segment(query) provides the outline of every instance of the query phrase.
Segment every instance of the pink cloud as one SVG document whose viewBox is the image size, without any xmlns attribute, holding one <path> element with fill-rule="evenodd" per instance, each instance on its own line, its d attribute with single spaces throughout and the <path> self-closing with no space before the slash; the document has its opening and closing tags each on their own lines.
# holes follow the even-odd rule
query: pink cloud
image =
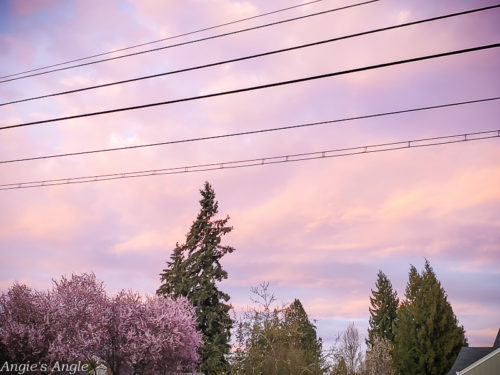
<svg viewBox="0 0 500 375">
<path fill-rule="evenodd" d="M 38 12 L 43 9 L 49 9 L 54 7 L 58 4 L 56 0 L 33 0 L 29 1 L 16 1 L 12 2 L 13 8 L 15 12 L 22 16 L 25 16 L 34 13 Z"/>
<path fill-rule="evenodd" d="M 363 298 L 364 299 L 351 299 L 343 300 L 342 302 L 323 299 L 316 299 L 307 303 L 307 311 L 313 318 L 323 318 L 348 319 L 354 319 L 360 317 L 365 317 L 368 309 L 368 304 L 367 300 Z"/>
<path fill-rule="evenodd" d="M 466 333 L 471 336 L 475 338 L 475 342 L 474 344 L 470 343 L 472 347 L 473 346 L 477 346 L 490 347 L 494 344 L 495 338 L 498 332 L 498 329 L 492 328 L 494 329 L 474 330 L 470 330 Z"/>
<path fill-rule="evenodd" d="M 50 279 L 64 273 L 95 270 L 112 291 L 130 287 L 152 294 L 159 284 L 158 276 L 177 241 L 182 242 L 198 210 L 199 190 L 205 180 L 213 182 L 220 204 L 220 215 L 230 214 L 234 231 L 225 239 L 237 249 L 225 261 L 231 277 L 223 284 L 237 304 L 246 303 L 249 287 L 267 279 L 277 286 L 285 301 L 299 296 L 310 313 L 338 327 L 350 319 L 367 320 L 368 297 L 379 267 L 388 272 L 399 290 L 403 290 L 409 263 L 421 263 L 424 256 L 443 271 L 440 276 L 473 343 L 478 342 L 498 324 L 493 314 L 499 307 L 494 301 L 475 315 L 472 308 L 489 299 L 479 291 L 498 281 L 499 180 L 497 139 L 473 143 L 253 168 L 138 179 L 0 193 L 0 249 L 6 261 L 1 267 L 0 287 L 5 289 L 13 279 L 27 280 L 32 286 L 50 285 Z M 436 61 L 224 97 L 6 131 L 0 133 L 0 159 L 172 140 L 332 119 L 497 94 L 498 51 Z M 257 60 L 42 101 L 1 107 L 0 125 L 177 98 L 236 87 L 294 78 L 487 42 L 498 37 L 493 13 L 382 35 Z M 228 139 L 0 166 L 1 183 L 165 167 L 294 153 L 496 128 L 499 113 L 496 103 L 478 105 Z M 52 21 L 39 15 L 45 4 L 22 2 L 23 14 L 34 16 L 31 28 L 14 28 L 0 37 L 5 56 L 0 68 L 5 74 L 145 41 L 271 10 L 271 3 L 220 1 L 194 6 L 155 2 L 101 3 L 82 1 L 74 4 L 74 12 L 54 12 Z M 1 101 L 160 72 L 283 47 L 396 23 L 402 18 L 416 19 L 457 10 L 457 4 L 447 1 L 434 10 L 416 3 L 403 8 L 397 2 L 380 2 L 375 5 L 269 29 L 6 84 L 0 92 Z M 459 290 L 455 277 L 469 279 L 470 291 Z M 304 13 L 304 8 L 286 12 L 286 17 Z M 324 5 L 308 7 L 310 11 L 328 8 Z M 263 23 L 264 19 L 251 21 L 247 25 Z M 285 14 L 268 18 L 281 19 Z"/>
</svg>

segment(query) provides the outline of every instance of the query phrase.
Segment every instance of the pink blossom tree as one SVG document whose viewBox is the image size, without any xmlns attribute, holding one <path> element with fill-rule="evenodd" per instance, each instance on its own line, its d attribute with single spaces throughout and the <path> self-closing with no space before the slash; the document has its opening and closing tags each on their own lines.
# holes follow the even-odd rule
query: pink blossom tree
<svg viewBox="0 0 500 375">
<path fill-rule="evenodd" d="M 106 331 L 106 321 L 108 317 L 109 301 L 102 283 L 97 281 L 95 275 L 91 274 L 73 275 L 69 278 L 63 276 L 60 281 L 54 281 L 53 288 L 49 295 L 50 303 L 49 323 L 54 337 L 49 348 L 49 358 L 53 361 L 61 360 L 72 361 L 79 360 L 99 355 L 100 348 L 105 339 Z"/>
<path fill-rule="evenodd" d="M 199 360 L 198 349 L 202 341 L 201 334 L 196 331 L 196 321 L 193 308 L 185 298 L 176 300 L 160 297 L 143 299 L 136 293 L 122 291 L 113 298 L 107 297 L 102 283 L 96 280 L 95 274 L 72 275 L 70 278 L 62 277 L 60 281 L 54 281 L 52 290 L 48 292 L 36 292 L 23 285 L 16 284 L 0 296 L 0 347 L 6 360 L 22 362 L 40 362 L 52 363 L 56 361 L 70 362 L 92 358 L 98 358 L 107 363 L 115 375 L 129 372 L 145 374 L 151 374 L 194 370 Z"/>
<path fill-rule="evenodd" d="M 201 336 L 196 330 L 196 322 L 193 308 L 185 298 L 175 300 L 159 297 L 154 297 L 141 301 L 140 296 L 134 293 L 123 291 L 112 300 L 112 316 L 109 321 L 107 342 L 103 351 L 105 354 L 102 358 L 108 363 L 115 374 L 123 370 L 130 370 L 136 373 L 164 373 L 168 371 L 193 371 L 199 360 L 197 350 L 201 343 Z"/>
<path fill-rule="evenodd" d="M 149 336 L 154 344 L 154 349 L 150 352 L 153 356 L 154 369 L 154 373 L 164 373 L 167 371 L 194 371 L 199 360 L 198 349 L 202 342 L 202 336 L 196 329 L 196 324 L 195 311 L 186 298 L 181 298 L 174 300 L 162 297 L 153 297 L 146 299 L 144 311 L 145 315 L 146 329 L 149 333 Z"/>
<path fill-rule="evenodd" d="M 43 360 L 48 360 L 49 350 L 52 333 L 47 318 L 49 308 L 48 301 L 48 294 L 34 291 L 31 288 L 15 283 L 8 291 L 0 296 L 0 337 L 2 353 L 1 360 L 8 360 L 25 363 Z"/>
<path fill-rule="evenodd" d="M 106 327 L 107 333 L 106 338 L 102 344 L 100 357 L 109 365 L 114 374 L 119 374 L 124 368 L 129 367 L 130 359 L 133 353 L 134 342 L 140 334 L 135 327 L 140 319 L 142 304 L 140 295 L 136 293 L 122 291 L 114 298 L 109 302 L 107 313 L 108 318 Z"/>
</svg>

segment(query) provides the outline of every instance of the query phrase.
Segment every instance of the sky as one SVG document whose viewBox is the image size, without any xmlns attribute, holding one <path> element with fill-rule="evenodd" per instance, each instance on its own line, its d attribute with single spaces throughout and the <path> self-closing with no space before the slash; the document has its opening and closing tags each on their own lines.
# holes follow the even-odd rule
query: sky
<svg viewBox="0 0 500 375">
<path fill-rule="evenodd" d="M 219 286 L 228 293 L 237 312 L 250 305 L 250 288 L 267 281 L 281 304 L 300 299 L 327 345 L 353 321 L 363 337 L 367 336 L 369 297 L 379 270 L 384 271 L 403 300 L 410 264 L 420 270 L 428 258 L 472 346 L 491 346 L 500 324 L 500 139 L 493 139 L 326 159 L 201 172 L 0 191 L 0 290 L 5 291 L 16 281 L 41 289 L 49 288 L 54 277 L 93 271 L 111 294 L 127 288 L 153 295 L 160 284 L 159 276 L 177 242 L 182 242 L 199 210 L 200 190 L 208 180 L 217 194 L 220 218 L 229 215 L 233 230 L 222 242 L 237 249 L 222 260 L 229 277 Z M 500 51 L 496 48 L 249 92 L 116 113 L 0 130 L 0 161 L 30 157 L 210 136 L 322 121 L 500 96 Z M 0 106 L 0 127 L 21 123 L 175 99 L 305 77 L 499 42 L 499 9 L 495 9 L 250 60 L 94 90 L 14 104 Z M 0 77 L 176 35 L 300 4 L 299 0 L 249 1 L 213 0 L 165 1 L 143 0 L 85 1 L 39 0 L 0 1 Z M 186 166 L 327 150 L 499 129 L 500 107 L 497 100 L 481 103 L 288 130 L 130 150 L 0 164 L 0 184 Z M 201 65 L 494 4 L 490 1 L 443 0 L 439 1 L 384 0 L 273 26 L 121 59 L 0 83 L 0 102 L 4 102 Z M 290 10 L 129 50 L 134 52 L 215 35 L 353 4 L 352 0 L 324 0 Z"/>
</svg>

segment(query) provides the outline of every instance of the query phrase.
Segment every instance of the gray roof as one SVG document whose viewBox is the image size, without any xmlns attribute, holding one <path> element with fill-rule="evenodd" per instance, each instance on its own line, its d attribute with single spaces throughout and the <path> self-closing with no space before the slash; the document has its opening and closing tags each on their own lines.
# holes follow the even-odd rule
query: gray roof
<svg viewBox="0 0 500 375">
<path fill-rule="evenodd" d="M 494 344 L 493 343 L 493 348 L 497 348 L 500 347 L 500 328 L 499 330 L 496 337 Z"/>
<path fill-rule="evenodd" d="M 487 355 L 493 351 L 500 346 L 500 328 L 499 330 L 494 343 L 492 347 L 462 347 L 457 357 L 453 366 L 446 375 L 456 375 L 457 372 L 462 370 L 483 357 Z"/>
<path fill-rule="evenodd" d="M 462 347 L 457 357 L 453 366 L 446 375 L 456 375 L 457 372 L 462 370 L 470 365 L 488 354 L 495 349 L 491 347 Z"/>
</svg>

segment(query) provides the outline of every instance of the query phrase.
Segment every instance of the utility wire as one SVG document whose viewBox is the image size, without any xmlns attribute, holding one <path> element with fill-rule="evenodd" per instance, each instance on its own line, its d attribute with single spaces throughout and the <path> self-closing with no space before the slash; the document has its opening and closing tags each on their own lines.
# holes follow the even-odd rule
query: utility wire
<svg viewBox="0 0 500 375">
<path fill-rule="evenodd" d="M 160 142 L 111 148 L 98 149 L 85 151 L 58 154 L 5 160 L 0 161 L 0 164 L 31 161 L 45 159 L 57 158 L 82 155 L 134 149 L 183 143 L 209 140 L 247 135 L 272 132 L 330 124 L 345 122 L 364 119 L 393 115 L 427 110 L 451 107 L 499 100 L 499 97 L 488 98 L 450 103 L 430 106 L 377 113 L 324 121 L 263 129 L 232 133 L 194 138 Z"/>
<path fill-rule="evenodd" d="M 7 78 L 19 75 L 41 70 L 89 59 L 127 50 L 157 43 L 182 37 L 230 25 L 270 15 L 316 3 L 323 1 L 324 0 L 315 0 L 313 1 L 305 2 L 300 4 L 256 15 L 208 27 L 203 28 L 156 40 L 109 51 L 100 53 L 85 57 L 79 58 L 50 65 L 4 76 L 0 76 L 0 79 Z"/>
<path fill-rule="evenodd" d="M 253 27 L 238 30 L 193 40 L 179 43 L 151 49 L 103 59 L 93 61 L 60 68 L 49 70 L 42 72 L 25 75 L 20 77 L 5 79 L 0 81 L 2 83 L 18 80 L 26 78 L 74 68 L 78 67 L 91 65 L 103 62 L 129 57 L 176 47 L 219 38 L 259 29 L 285 23 L 316 16 L 347 9 L 379 1 L 380 0 L 370 0 L 363 2 L 319 12 L 270 23 Z"/>
<path fill-rule="evenodd" d="M 480 8 L 461 12 L 448 14 L 431 18 L 371 30 L 347 35 L 310 43 L 290 47 L 242 57 L 182 69 L 166 72 L 138 77 L 130 79 L 113 82 L 60 92 L 1 103 L 0 106 L 24 102 L 51 97 L 69 94 L 127 83 L 170 75 L 227 64 L 257 58 L 277 54 L 324 44 L 371 34 L 420 24 L 468 14 L 492 9 L 500 7 L 500 3 L 498 5 Z"/>
<path fill-rule="evenodd" d="M 284 81 L 277 82 L 225 91 L 190 97 L 159 102 L 119 108 L 62 117 L 35 121 L 11 125 L 1 126 L 0 130 L 29 126 L 46 123 L 100 115 L 126 111 L 146 108 L 177 103 L 191 101 L 256 90 L 292 84 L 331 77 L 364 71 L 403 64 L 426 60 L 436 58 L 478 51 L 499 47 L 500 43 L 496 43 L 476 47 L 452 51 L 402 60 L 395 61 L 346 70 Z"/>
<path fill-rule="evenodd" d="M 107 174 L 88 176 L 15 183 L 4 184 L 0 184 L 0 190 L 7 190 L 82 183 L 111 180 L 162 175 L 178 174 L 216 170 L 241 168 L 245 167 L 292 162 L 345 156 L 397 150 L 421 147 L 426 147 L 500 137 L 500 130 L 488 131 L 420 139 L 371 145 L 303 153 L 285 155 L 216 163 L 194 165 L 179 167 L 136 171 L 130 172 Z"/>
</svg>

